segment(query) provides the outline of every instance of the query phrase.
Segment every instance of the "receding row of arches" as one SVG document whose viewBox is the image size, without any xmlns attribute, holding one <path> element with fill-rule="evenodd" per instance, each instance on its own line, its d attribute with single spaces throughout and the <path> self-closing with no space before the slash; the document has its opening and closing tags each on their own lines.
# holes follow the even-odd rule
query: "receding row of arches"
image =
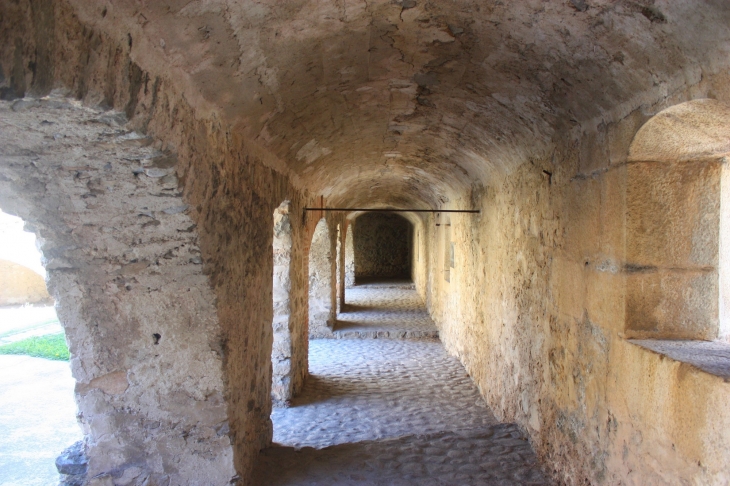
<svg viewBox="0 0 730 486">
<path fill-rule="evenodd" d="M 291 278 L 302 262 L 296 262 L 291 220 L 291 201 L 284 201 L 274 212 L 273 242 L 272 317 L 273 338 L 272 347 L 272 400 L 275 405 L 287 403 L 300 389 L 307 374 L 306 351 L 307 347 L 306 338 L 329 337 L 336 328 L 338 315 L 346 304 L 346 289 L 364 282 L 393 279 L 411 281 L 415 278 L 413 269 L 418 260 L 418 252 L 414 243 L 415 227 L 423 224 L 417 216 L 404 217 L 394 212 L 373 212 L 355 213 L 333 224 L 323 217 L 316 222 L 309 238 L 309 247 L 305 249 L 307 285 L 305 300 L 292 297 L 303 292 L 293 288 L 299 280 Z"/>
<path fill-rule="evenodd" d="M 94 238 L 119 230 L 104 224 L 113 217 L 98 210 L 117 207 L 114 180 L 105 185 L 83 173 L 91 171 L 77 164 L 69 166 L 80 201 L 90 201 L 81 223 L 57 218 L 55 205 L 38 216 L 32 212 L 43 206 L 32 198 L 52 180 L 43 163 L 5 165 L 3 202 L 47 226 L 46 253 L 73 350 L 80 406 L 97 427 L 102 418 L 89 416 L 99 403 L 121 403 L 109 418 L 159 384 L 151 372 L 145 382 L 134 381 L 162 357 L 169 369 L 185 366 L 174 383 L 147 403 L 179 407 L 170 416 L 184 418 L 188 407 L 176 388 L 187 385 L 192 397 L 197 388 L 196 373 L 210 381 L 209 392 L 198 401 L 219 408 L 212 426 L 230 420 L 232 428 L 257 439 L 235 444 L 237 457 L 256 457 L 248 452 L 270 438 L 257 427 L 272 395 L 275 402 L 285 402 L 298 392 L 307 374 L 308 338 L 333 332 L 346 299 L 345 290 L 364 278 L 411 278 L 420 290 L 446 344 L 460 357 L 495 409 L 528 427 L 537 447 L 546 452 L 558 433 L 552 419 L 567 410 L 596 410 L 573 416 L 587 423 L 604 413 L 609 418 L 594 423 L 609 435 L 615 432 L 615 423 L 667 446 L 688 437 L 685 449 L 706 430 L 692 422 L 656 433 L 655 425 L 704 415 L 693 408 L 712 393 L 727 394 L 722 382 L 696 374 L 688 375 L 627 344 L 625 338 L 728 340 L 728 174 L 730 110 L 725 104 L 711 100 L 698 100 L 673 106 L 645 122 L 632 139 L 625 160 L 594 173 L 548 172 L 525 166 L 514 183 L 477 191 L 469 201 L 482 209 L 482 215 L 449 217 L 386 214 L 378 220 L 373 212 L 332 215 L 301 213 L 301 199 L 267 208 L 250 221 L 260 225 L 270 248 L 247 234 L 238 240 L 245 242 L 217 262 L 210 245 L 199 250 L 194 231 L 222 232 L 221 241 L 234 242 L 229 223 L 197 230 L 183 203 L 169 205 L 168 181 L 146 179 L 119 163 L 118 181 L 133 181 L 153 195 L 137 194 L 140 209 L 128 212 L 117 226 L 130 229 L 134 249 L 118 260 L 117 247 Z M 99 265 L 78 264 L 109 247 L 111 275 L 105 281 L 91 274 Z M 372 218 L 371 234 L 380 236 L 393 231 L 387 259 L 376 242 L 357 241 Z M 201 253 L 217 273 L 215 282 L 235 282 L 226 292 L 206 288 Z M 214 381 L 201 364 L 225 355 L 226 380 Z M 628 442 L 592 443 L 590 436 L 575 434 L 588 445 L 615 455 Z M 95 457 L 111 462 L 115 445 L 93 444 Z M 243 323 L 264 323 L 271 336 L 271 353 L 257 326 L 242 332 Z M 124 440 L 131 450 L 145 434 L 129 425 Z M 229 312 L 247 284 L 251 291 L 242 313 Z M 688 467 L 714 460 L 715 448 L 699 451 Z M 165 228 L 176 238 L 163 251 L 154 246 Z M 219 274 L 243 261 L 250 265 L 226 280 Z M 630 394 L 643 380 L 650 380 L 657 392 Z M 106 156 L 89 158 L 99 173 L 105 171 Z M 686 399 L 682 389 L 695 382 L 697 400 Z M 713 420 L 728 424 L 728 413 L 713 411 Z M 57 249 L 66 234 L 73 234 L 74 244 Z M 186 288 L 171 285 L 182 280 L 180 268 L 188 272 Z M 106 437 L 102 426 L 88 433 L 94 439 Z M 676 402 L 653 402 L 677 391 Z M 149 231 L 149 249 L 140 247 L 144 231 Z M 211 342 L 220 320 L 223 338 Z M 269 200 L 279 202 L 289 190 L 282 190 Z M 377 266 L 368 261 L 368 254 L 380 255 Z M 116 339 L 109 338 L 115 326 L 123 330 Z M 201 322 L 209 327 L 192 329 L 189 322 Z M 36 201 L 23 210 L 16 201 Z M 151 309 L 147 315 L 137 314 L 143 305 Z M 63 194 L 65 189 L 52 186 L 48 191 Z M 198 427 L 199 417 L 190 415 L 190 423 Z M 671 457 L 693 459 L 694 452 Z M 85 232 L 94 223 L 104 230 Z M 23 176 L 38 169 L 37 179 Z M 230 397 L 230 408 L 217 407 Z M 174 271 L 165 265 L 178 258 Z M 270 294 L 253 285 L 263 282 Z M 80 214 L 69 205 L 66 215 Z M 129 353 L 135 346 L 147 354 Z M 260 254 L 273 258 L 261 264 Z M 196 359 L 180 359 L 187 352 Z"/>
</svg>

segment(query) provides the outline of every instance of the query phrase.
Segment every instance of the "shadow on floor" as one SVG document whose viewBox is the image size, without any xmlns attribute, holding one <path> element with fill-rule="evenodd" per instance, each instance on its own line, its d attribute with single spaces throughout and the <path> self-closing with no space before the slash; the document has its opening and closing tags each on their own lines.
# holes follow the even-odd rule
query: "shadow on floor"
<svg viewBox="0 0 730 486">
<path fill-rule="evenodd" d="M 329 486 L 358 485 L 397 486 L 401 485 L 440 486 L 461 484 L 476 485 L 544 485 L 549 484 L 539 466 L 529 444 L 515 424 L 499 424 L 473 430 L 420 435 L 380 441 L 371 441 L 339 445 L 320 449 L 306 447 L 298 450 L 291 447 L 273 447 L 263 450 L 252 483 L 262 486 L 293 486 L 308 485 Z"/>
<path fill-rule="evenodd" d="M 358 277 L 355 281 L 355 287 L 384 288 L 415 288 L 414 282 L 408 277 L 391 278 L 379 277 Z"/>
<path fill-rule="evenodd" d="M 306 380 L 305 386 L 301 393 L 291 400 L 287 408 L 291 408 L 304 406 L 324 401 L 332 398 L 344 396 L 352 393 L 351 387 L 339 380 L 313 374 L 309 374 Z"/>
</svg>

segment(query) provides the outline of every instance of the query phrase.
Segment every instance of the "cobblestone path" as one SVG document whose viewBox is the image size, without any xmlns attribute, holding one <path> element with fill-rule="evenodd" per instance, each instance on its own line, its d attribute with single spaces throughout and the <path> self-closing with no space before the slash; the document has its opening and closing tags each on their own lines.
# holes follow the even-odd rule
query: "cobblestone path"
<svg viewBox="0 0 730 486">
<path fill-rule="evenodd" d="M 265 486 L 334 485 L 547 485 L 531 447 L 516 425 L 498 423 L 457 359 L 448 355 L 438 339 L 365 339 L 366 334 L 354 339 L 317 339 L 310 342 L 310 377 L 303 391 L 288 408 L 278 408 L 273 411 L 274 446 L 262 452 L 253 484 Z M 360 325 L 378 327 L 386 323 L 394 334 L 398 331 L 399 314 L 435 329 L 414 289 L 370 287 L 347 289 L 347 300 L 358 306 Z"/>
<path fill-rule="evenodd" d="M 438 337 L 438 332 L 426 309 L 412 284 L 395 284 L 371 283 L 373 284 L 360 285 L 346 290 L 346 303 L 337 319 L 334 331 L 334 337 L 347 339 L 362 338 L 407 338 Z"/>
</svg>

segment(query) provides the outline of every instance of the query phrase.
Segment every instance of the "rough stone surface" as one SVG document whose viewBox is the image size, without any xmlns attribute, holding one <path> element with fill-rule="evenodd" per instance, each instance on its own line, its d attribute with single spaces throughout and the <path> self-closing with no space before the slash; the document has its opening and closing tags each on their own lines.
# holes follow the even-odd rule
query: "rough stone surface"
<svg viewBox="0 0 730 486">
<path fill-rule="evenodd" d="M 355 285 L 355 267 L 354 246 L 353 239 L 354 241 L 353 230 L 354 224 L 352 221 L 347 227 L 345 243 L 345 288 L 350 288 Z"/>
<path fill-rule="evenodd" d="M 375 339 L 318 339 L 310 342 L 310 376 L 301 394 L 293 399 L 291 408 L 275 409 L 272 415 L 275 443 L 300 447 L 308 446 L 321 448 L 331 445 L 459 429 L 466 429 L 496 424 L 493 414 L 485 405 L 469 376 L 456 358 L 449 356 L 438 340 Z"/>
<path fill-rule="evenodd" d="M 449 226 L 436 226 L 438 216 L 406 215 L 416 231 L 413 278 L 447 348 L 463 362 L 497 417 L 521 425 L 550 474 L 565 484 L 635 484 L 727 484 L 730 452 L 730 391 L 723 379 L 627 342 L 626 337 L 730 338 L 723 250 L 730 246 L 722 216 L 727 139 L 722 107 L 694 106 L 730 102 L 730 8 L 726 2 L 678 0 L 504 1 L 243 2 L 222 0 L 184 2 L 0 0 L 0 87 L 3 154 L 0 163 L 0 206 L 24 217 L 43 238 L 50 282 L 74 355 L 74 376 L 88 392 L 79 398 L 88 434 L 90 471 L 99 472 L 96 484 L 127 483 L 247 482 L 259 450 L 270 442 L 273 322 L 273 212 L 285 200 L 292 202 L 292 300 L 300 313 L 292 332 L 292 367 L 306 365 L 307 257 L 318 220 L 325 218 L 330 236 L 329 324 L 336 314 L 337 231 L 351 215 L 304 211 L 306 207 L 480 209 L 480 214 L 452 215 Z M 42 96 L 60 92 L 94 110 L 80 127 L 58 120 L 82 107 L 76 101 Z M 663 134 L 634 145 L 643 126 Z M 640 255 L 671 261 L 642 263 Z M 665 244 L 680 235 L 676 249 Z"/>
<path fill-rule="evenodd" d="M 7 207 L 43 232 L 44 228 L 69 220 L 73 223 L 59 235 L 45 234 L 48 244 L 63 251 L 85 248 L 79 262 L 90 272 L 79 278 L 79 285 L 94 289 L 63 295 L 50 289 L 62 310 L 59 317 L 66 326 L 72 350 L 83 364 L 88 358 L 93 364 L 88 368 L 74 368 L 76 380 L 83 381 L 99 367 L 118 372 L 117 356 L 144 370 L 134 375 L 144 383 L 153 383 L 147 394 L 149 401 L 130 408 L 155 417 L 148 424 L 155 434 L 169 434 L 175 441 L 161 453 L 139 451 L 152 446 L 146 422 L 133 414 L 121 417 L 117 423 L 134 425 L 125 429 L 111 423 L 121 410 L 109 402 L 128 398 L 96 393 L 90 400 L 117 435 L 105 435 L 114 454 L 95 449 L 94 431 L 88 429 L 90 470 L 112 471 L 130 483 L 152 481 L 163 470 L 170 470 L 172 481 L 193 482 L 210 467 L 216 470 L 206 478 L 214 482 L 226 474 L 246 484 L 254 456 L 270 440 L 272 309 L 272 233 L 274 208 L 289 199 L 296 214 L 307 204 L 306 197 L 271 167 L 277 165 L 271 156 L 245 143 L 240 134 L 229 132 L 214 115 L 197 113 L 176 84 L 179 78 L 150 71 L 131 59 L 139 45 L 127 32 L 117 36 L 84 23 L 67 2 L 2 2 L 0 37 L 15 48 L 1 51 L 0 91 L 4 99 L 14 99 L 26 92 L 43 95 L 55 87 L 97 109 L 88 128 L 140 134 L 119 142 L 163 157 L 121 159 L 120 168 L 137 164 L 132 185 L 139 179 L 176 194 L 184 201 L 153 197 L 161 218 L 189 219 L 179 233 L 156 217 L 139 216 L 146 204 L 129 203 L 130 216 L 137 217 L 136 238 L 97 250 L 92 242 L 78 244 L 73 240 L 94 232 L 77 225 L 76 211 L 95 211 L 78 197 L 105 188 L 82 188 L 69 199 L 62 186 L 45 184 L 17 172 L 32 167 L 31 156 L 2 177 L 1 207 Z M 107 270 L 93 272 L 100 255 L 110 252 L 117 258 L 146 231 L 164 257 L 169 249 L 163 240 L 154 240 L 155 232 L 170 229 L 175 233 L 173 240 L 199 236 L 200 254 L 187 263 L 199 269 L 201 283 L 190 288 L 211 289 L 211 297 L 203 306 L 188 299 L 177 274 L 164 271 L 158 276 L 170 298 L 175 300 L 162 306 L 155 298 L 159 293 L 130 293 L 118 306 L 121 312 L 106 308 L 105 300 L 125 297 L 127 290 L 113 294 L 96 278 Z M 25 99 L 3 113 L 4 127 L 16 127 L 15 139 L 20 132 L 37 133 L 12 121 L 13 114 L 31 110 L 44 113 L 37 121 L 55 145 L 45 156 L 67 158 L 56 146 L 75 151 L 66 163 L 88 158 L 102 174 L 109 157 L 95 153 L 94 136 L 63 140 L 63 124 L 48 111 L 80 106 L 77 101 Z M 197 363 L 180 357 L 169 365 L 147 367 L 147 352 L 141 352 L 123 324 L 126 312 L 167 312 L 166 317 L 138 319 L 145 326 L 156 328 L 143 340 L 146 347 L 160 333 L 162 346 L 169 345 L 179 323 L 189 353 L 204 350 Z M 297 342 L 293 363 L 306 367 L 306 239 L 314 228 L 309 218 L 293 220 L 293 297 L 303 318 L 291 339 Z M 230 453 L 216 453 L 214 462 L 182 461 L 183 466 L 165 467 L 166 453 L 179 458 L 217 450 L 228 439 Z M 209 431 L 196 403 L 211 400 L 229 425 Z M 73 171 L 60 170 L 65 185 L 86 183 L 85 160 Z M 154 390 L 176 386 L 182 381 L 187 382 L 173 399 L 159 397 Z M 225 394 L 203 395 L 210 380 L 228 384 Z M 171 422 L 156 419 L 173 407 L 173 414 L 189 414 L 186 420 Z M 98 333 L 94 321 L 83 316 L 90 311 L 104 325 Z M 214 463 L 232 458 L 240 477 L 231 468 Z M 114 193 L 114 208 L 129 198 Z M 28 196 L 44 191 L 48 199 L 34 200 Z M 205 304 L 218 315 L 212 320 L 206 317 Z M 108 212 L 99 211 L 98 218 L 113 221 Z M 103 210 L 108 201 L 96 194 Z M 66 280 L 59 288 L 74 289 Z M 213 371 L 223 362 L 223 374 Z M 79 333 L 68 332 L 70 327 L 78 327 Z M 147 462 L 140 465 L 140 453 Z M 111 106 L 124 112 L 108 111 Z M 190 366 L 192 374 L 181 369 Z"/>
<path fill-rule="evenodd" d="M 82 426 L 89 442 L 89 476 L 133 474 L 128 480 L 170 481 L 173 461 L 182 461 L 176 468 L 181 477 L 200 478 L 210 476 L 217 482 L 229 481 L 235 474 L 231 441 L 224 431 L 228 429 L 218 322 L 211 288 L 204 274 L 194 223 L 187 214 L 169 156 L 161 151 L 146 137 L 123 127 L 124 116 L 82 107 L 78 102 L 53 98 L 0 104 L 0 115 L 5 125 L 0 135 L 0 207 L 31 222 L 40 240 L 51 292 L 58 303 L 57 310 L 70 344 L 72 373 L 77 382 L 76 395 Z M 205 450 L 180 447 L 180 433 L 207 441 Z M 191 342 L 185 337 L 192 322 L 210 338 Z M 152 453 L 158 446 L 169 451 L 161 456 Z"/>
<path fill-rule="evenodd" d="M 301 290 L 297 296 L 296 288 L 292 288 L 292 276 L 296 277 L 301 271 L 301 253 L 294 251 L 294 247 L 298 242 L 293 239 L 290 213 L 290 201 L 285 201 L 274 212 L 274 228 L 273 249 L 274 257 L 273 292 L 273 332 L 272 355 L 272 399 L 275 404 L 282 404 L 291 399 L 302 387 L 307 371 L 307 354 L 308 348 L 306 335 L 302 332 L 307 326 L 305 313 L 306 305 Z"/>
<path fill-rule="evenodd" d="M 78 441 L 67 448 L 56 458 L 55 463 L 57 469 L 62 478 L 62 482 L 71 483 L 83 483 L 86 477 L 88 466 L 88 460 L 85 453 L 85 447 L 83 441 Z"/>
<path fill-rule="evenodd" d="M 317 339 L 310 343 L 311 374 L 301 395 L 293 400 L 290 408 L 276 409 L 272 415 L 275 447 L 264 451 L 253 479 L 260 485 L 341 484 L 454 484 L 454 480 L 462 484 L 548 484 L 526 439 L 514 424 L 498 424 L 458 360 L 448 355 L 438 340 L 368 339 Z M 412 289 L 406 292 L 396 287 L 375 287 L 358 294 L 358 288 L 347 290 L 347 300 L 367 301 L 371 310 L 364 320 L 375 322 L 388 322 L 395 328 L 402 324 L 404 330 L 410 326 L 401 309 L 426 311 Z"/>
<path fill-rule="evenodd" d="M 500 424 L 494 426 L 377 441 L 368 441 L 329 447 L 324 449 L 276 447 L 263 451 L 260 465 L 253 476 L 260 486 L 301 486 L 305 485 L 338 486 L 370 485 L 375 486 L 450 486 L 456 484 L 470 485 L 533 486 L 550 484 L 541 470 L 525 437 L 514 424 Z"/>
<path fill-rule="evenodd" d="M 730 425 L 730 413 L 720 404 L 730 399 L 730 390 L 722 379 L 627 342 L 644 322 L 654 337 L 713 338 L 718 336 L 716 257 L 706 250 L 717 243 L 717 201 L 705 204 L 719 185 L 698 189 L 697 178 L 683 178 L 675 174 L 697 171 L 718 161 L 636 163 L 626 161 L 633 136 L 648 114 L 689 99 L 696 90 L 713 90 L 711 83 L 692 86 L 604 126 L 596 133 L 575 132 L 573 142 L 557 147 L 554 154 L 524 167 L 459 201 L 453 207 L 482 209 L 479 215 L 452 215 L 450 227 L 455 248 L 455 267 L 450 269 L 450 282 L 443 278 L 445 254 L 443 227 L 437 227 L 433 218 L 425 225 L 425 253 L 429 261 L 427 274 L 417 276 L 416 284 L 433 317 L 446 348 L 460 357 L 499 419 L 519 422 L 528 431 L 539 457 L 556 478 L 569 484 L 681 484 L 681 477 L 702 483 L 722 484 L 729 479 L 725 461 L 730 455 L 730 437 L 719 431 Z M 649 221 L 662 221 L 656 213 L 667 216 L 652 232 L 641 234 L 631 198 L 663 200 L 662 206 L 642 205 Z M 631 255 L 643 251 L 639 242 L 650 243 L 654 249 L 645 253 L 665 265 L 669 278 L 650 266 L 636 265 Z M 688 256 L 685 264 L 672 265 L 673 252 L 657 249 L 672 246 L 672 234 L 685 235 L 674 250 Z M 653 178 L 632 178 L 641 163 L 654 171 Z M 687 205 L 672 208 L 673 200 L 687 201 Z M 672 198 L 686 190 L 688 198 Z"/>
<path fill-rule="evenodd" d="M 363 214 L 357 218 L 353 235 L 354 241 L 355 279 L 366 277 L 378 277 L 382 278 L 411 277 L 411 265 L 412 227 L 408 220 L 396 214 L 374 212 Z"/>
<path fill-rule="evenodd" d="M 438 338 L 438 332 L 421 299 L 412 284 L 386 283 L 374 283 L 347 289 L 346 302 L 342 312 L 338 317 L 334 330 L 333 337 L 340 338 L 418 338 L 423 337 Z"/>
<path fill-rule="evenodd" d="M 318 223 L 312 238 L 309 255 L 309 337 L 321 337 L 331 333 L 336 313 L 336 308 L 333 304 L 334 283 L 332 278 L 333 268 L 336 264 L 332 249 L 333 237 L 336 235 L 331 235 L 327 221 L 323 219 Z"/>
<path fill-rule="evenodd" d="M 455 3 L 426 1 L 320 2 L 313 0 L 268 5 L 222 0 L 175 4 L 125 1 L 102 5 L 84 0 L 69 1 L 86 23 L 121 39 L 133 38 L 133 53 L 147 69 L 169 73 L 197 111 L 207 114 L 213 112 L 291 169 L 312 194 L 323 195 L 336 205 L 344 202 L 355 207 L 395 204 L 401 207 L 438 207 L 445 201 L 458 199 L 476 180 L 488 185 L 490 178 L 510 172 L 533 157 L 549 156 L 552 142 L 580 122 L 590 131 L 613 109 L 625 116 L 639 104 L 651 102 L 656 93 L 670 94 L 727 66 L 730 11 L 723 2 L 668 2 L 593 0 L 577 11 L 571 2 L 461 0 Z M 13 73 L 10 61 L 4 72 Z"/>
</svg>

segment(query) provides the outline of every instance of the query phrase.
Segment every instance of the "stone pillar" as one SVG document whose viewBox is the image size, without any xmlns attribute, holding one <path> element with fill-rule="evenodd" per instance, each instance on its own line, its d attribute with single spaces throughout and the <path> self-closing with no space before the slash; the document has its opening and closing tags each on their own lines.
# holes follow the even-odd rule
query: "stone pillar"
<svg viewBox="0 0 730 486">
<path fill-rule="evenodd" d="M 0 134 L 0 208 L 25 219 L 39 237 L 50 289 L 69 344 L 80 423 L 84 433 L 90 484 L 228 484 L 235 480 L 234 453 L 229 431 L 223 363 L 224 353 L 214 295 L 203 265 L 196 229 L 178 187 L 175 155 L 158 151 L 147 137 L 125 130 L 123 114 L 91 110 L 74 101 L 52 98 L 0 103 L 0 117 L 7 122 Z"/>
<path fill-rule="evenodd" d="M 290 294 L 291 286 L 292 229 L 289 217 L 289 202 L 285 201 L 274 211 L 274 229 L 273 248 L 274 260 L 273 283 L 273 335 L 272 358 L 272 399 L 275 405 L 286 402 L 292 398 L 292 381 L 291 377 L 292 367 L 291 304 Z"/>
<path fill-rule="evenodd" d="M 354 249 L 353 232 L 354 222 L 350 222 L 347 228 L 345 242 L 345 288 L 352 288 L 355 284 L 355 268 Z"/>
<path fill-rule="evenodd" d="M 329 231 L 326 219 L 321 219 L 316 226 L 309 252 L 309 337 L 319 337 L 330 334 L 332 328 L 331 315 L 333 311 L 332 306 L 332 272 L 333 258 Z"/>
</svg>

